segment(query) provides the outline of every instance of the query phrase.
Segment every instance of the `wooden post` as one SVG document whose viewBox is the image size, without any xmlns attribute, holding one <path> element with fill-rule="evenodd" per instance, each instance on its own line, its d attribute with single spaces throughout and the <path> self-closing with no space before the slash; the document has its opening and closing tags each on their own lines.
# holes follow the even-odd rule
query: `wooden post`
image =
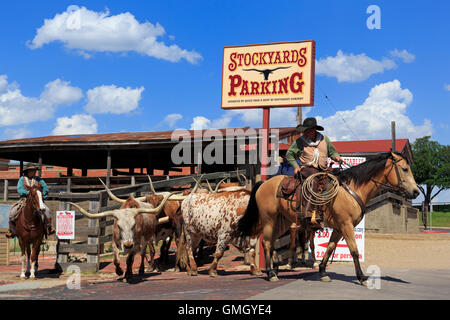
<svg viewBox="0 0 450 320">
<path fill-rule="evenodd" d="M 42 176 L 42 153 L 40 152 L 39 151 L 38 168 L 39 166 L 38 172 L 38 176 Z"/>
<path fill-rule="evenodd" d="M 96 265 L 95 270 L 96 271 L 98 271 L 99 267 L 99 238 L 97 233 L 97 236 L 88 235 L 88 245 L 97 245 L 97 252 L 95 253 L 88 253 L 87 256 L 87 263 Z M 100 201 L 89 201 L 89 212 L 92 213 L 98 213 L 99 211 L 99 205 Z M 99 220 L 97 219 L 89 219 L 88 223 L 88 227 L 97 228 L 98 231 L 99 229 Z"/>
<path fill-rule="evenodd" d="M 69 193 L 71 192 L 71 178 L 70 175 L 67 179 L 67 181 L 66 192 Z"/>
<path fill-rule="evenodd" d="M 87 176 L 87 173 L 88 169 L 86 168 L 82 168 L 82 176 L 85 177 Z"/>
<path fill-rule="evenodd" d="M 23 174 L 24 164 L 22 159 L 20 162 L 20 172 L 19 176 L 20 178 Z"/>
<path fill-rule="evenodd" d="M 263 123 L 262 134 L 263 132 L 262 141 L 261 164 L 261 178 L 264 182 L 268 177 L 267 173 L 269 165 L 269 161 L 268 157 L 269 153 L 269 148 L 270 126 L 270 108 L 263 108 Z"/>
<path fill-rule="evenodd" d="M 134 175 L 132 176 L 131 177 L 131 186 L 137 185 L 136 184 L 136 179 Z M 137 196 L 136 195 L 136 193 L 131 193 L 130 195 L 133 197 Z"/>
<path fill-rule="evenodd" d="M 8 192 L 9 182 L 6 178 L 4 181 L 4 201 L 8 201 Z"/>
<path fill-rule="evenodd" d="M 60 253 L 59 250 L 60 244 L 65 243 L 69 244 L 70 240 L 61 240 L 57 238 L 57 242 L 56 251 L 57 255 L 55 264 L 55 268 L 56 270 L 64 272 L 65 271 L 61 265 L 61 264 L 65 264 L 64 265 L 68 263 L 68 253 Z M 60 201 L 59 202 L 59 209 L 60 211 L 67 210 L 67 207 L 66 202 Z"/>
<path fill-rule="evenodd" d="M 111 168 L 111 152 L 112 151 L 108 150 L 107 155 L 107 167 L 106 180 L 106 184 L 109 189 L 110 186 Z"/>
<path fill-rule="evenodd" d="M 391 121 L 391 125 L 392 141 L 392 152 L 396 152 L 396 138 L 395 125 L 395 121 Z"/>
</svg>

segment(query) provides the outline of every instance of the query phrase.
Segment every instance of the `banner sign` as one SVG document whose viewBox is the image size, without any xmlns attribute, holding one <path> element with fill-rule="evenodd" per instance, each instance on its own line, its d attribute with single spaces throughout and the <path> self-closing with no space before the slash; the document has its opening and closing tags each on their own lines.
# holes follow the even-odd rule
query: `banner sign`
<svg viewBox="0 0 450 320">
<path fill-rule="evenodd" d="M 353 166 L 358 165 L 366 161 L 366 158 L 364 157 L 341 157 L 345 162 L 347 164 L 350 166 Z M 337 168 L 339 167 L 339 163 L 334 162 L 332 159 L 328 158 L 328 165 L 329 167 L 330 163 L 332 164 L 332 168 Z M 344 169 L 348 167 L 344 165 L 343 166 Z"/>
<path fill-rule="evenodd" d="M 56 211 L 56 234 L 59 240 L 60 239 L 69 240 L 73 240 L 75 237 L 75 211 Z"/>
<path fill-rule="evenodd" d="M 331 228 L 324 228 L 323 231 L 317 231 L 314 238 L 315 251 L 314 253 L 317 260 L 322 260 L 326 251 L 333 229 Z M 364 250 L 365 228 L 365 216 L 360 223 L 356 226 L 354 230 L 356 242 L 359 254 L 359 261 L 364 262 Z M 347 244 L 343 238 L 337 244 L 333 257 L 330 255 L 329 261 L 333 260 L 334 261 L 353 261 L 353 257 L 352 257 L 348 248 Z"/>
<path fill-rule="evenodd" d="M 305 41 L 224 47 L 223 54 L 222 91 L 221 108 L 226 109 L 272 107 L 314 106 L 315 41 L 310 40 Z"/>
</svg>

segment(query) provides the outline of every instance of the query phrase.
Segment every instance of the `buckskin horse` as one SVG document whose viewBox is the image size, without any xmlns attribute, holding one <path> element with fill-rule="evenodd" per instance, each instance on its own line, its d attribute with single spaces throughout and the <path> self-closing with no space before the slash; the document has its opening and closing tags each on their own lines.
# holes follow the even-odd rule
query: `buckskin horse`
<svg viewBox="0 0 450 320">
<path fill-rule="evenodd" d="M 326 267 L 329 257 L 336 247 L 337 243 L 343 236 L 353 258 L 357 278 L 362 285 L 366 285 L 368 277 L 364 275 L 360 267 L 358 250 L 355 239 L 354 228 L 362 220 L 365 210 L 365 206 L 371 198 L 375 196 L 382 186 L 390 185 L 394 189 L 401 192 L 408 198 L 416 198 L 420 193 L 407 161 L 401 154 L 389 152 L 368 160 L 361 164 L 342 171 L 338 176 L 340 186 L 337 195 L 329 205 L 325 213 L 325 225 L 334 228 L 325 254 L 319 266 L 320 280 L 326 282 L 331 280 L 326 273 Z M 284 176 L 276 176 L 264 182 L 259 182 L 254 186 L 246 212 L 238 224 L 238 230 L 242 236 L 253 235 L 263 232 L 263 243 L 267 275 L 270 281 L 277 281 L 278 262 L 276 257 L 272 262 L 273 242 L 287 231 L 292 223 L 296 222 L 297 213 L 292 210 L 285 199 L 277 197 L 277 190 Z"/>
<path fill-rule="evenodd" d="M 40 248 L 44 235 L 44 224 L 40 215 L 41 211 L 45 209 L 42 198 L 42 192 L 41 185 L 34 180 L 32 185 L 25 185 L 25 189 L 29 190 L 24 206 L 22 207 L 16 222 L 16 232 L 21 250 L 22 255 L 21 258 L 22 265 L 20 277 L 22 279 L 26 278 L 26 270 L 30 268 L 30 279 L 35 279 L 35 273 L 38 267 L 38 259 Z M 30 266 L 30 259 L 31 261 L 31 269 Z M 32 250 L 30 247 L 32 244 Z"/>
</svg>

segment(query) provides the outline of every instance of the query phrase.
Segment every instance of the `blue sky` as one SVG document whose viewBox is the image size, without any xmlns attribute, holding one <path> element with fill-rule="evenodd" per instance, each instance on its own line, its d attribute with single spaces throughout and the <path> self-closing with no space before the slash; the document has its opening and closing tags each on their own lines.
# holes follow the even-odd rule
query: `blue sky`
<svg viewBox="0 0 450 320">
<path fill-rule="evenodd" d="M 450 59 L 449 22 L 450 3 L 445 1 L 368 1 L 184 1 L 7 1 L 0 3 L 0 140 L 61 134 L 98 133 L 167 130 L 179 128 L 261 127 L 261 110 L 227 111 L 220 109 L 223 46 L 303 40 L 316 40 L 316 84 L 315 107 L 304 109 L 304 116 L 315 116 L 333 140 L 390 139 L 390 121 L 396 120 L 398 138 L 409 138 L 412 143 L 416 138 L 428 135 L 442 144 L 449 144 Z M 284 108 L 271 111 L 271 126 L 295 126 L 295 108 Z M 365 12 L 370 5 L 378 5 L 381 15 L 381 29 L 368 29 L 366 22 L 371 15 Z"/>
<path fill-rule="evenodd" d="M 9 139 L 67 133 L 103 133 L 110 132 L 168 130 L 178 128 L 261 126 L 260 110 L 226 111 L 220 109 L 222 46 L 314 39 L 316 43 L 316 94 L 314 107 L 304 109 L 304 114 L 317 117 L 326 128 L 326 133 L 336 140 L 360 140 L 390 138 L 390 120 L 397 122 L 397 137 L 412 140 L 427 135 L 443 144 L 450 144 L 449 131 L 450 67 L 448 34 L 450 27 L 448 16 L 450 6 L 447 1 L 434 1 L 425 5 L 418 1 L 349 1 L 345 2 L 277 1 L 187 1 L 18 1 L 1 3 L 0 10 L 0 113 L 5 116 L 0 121 L 0 138 Z M 271 113 L 271 125 L 276 126 L 295 126 L 295 109 L 278 109 Z M 370 15 L 365 11 L 372 3 L 379 6 L 381 14 L 381 29 L 368 29 L 366 22 Z M 80 20 L 66 18 L 79 11 Z M 325 93 L 332 103 L 324 98 Z"/>
</svg>

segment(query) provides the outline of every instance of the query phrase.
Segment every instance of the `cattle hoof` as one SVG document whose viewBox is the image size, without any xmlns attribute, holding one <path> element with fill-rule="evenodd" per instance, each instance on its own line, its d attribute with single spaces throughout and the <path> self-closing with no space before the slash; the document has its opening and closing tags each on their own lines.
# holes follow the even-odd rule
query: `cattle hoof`
<svg viewBox="0 0 450 320">
<path fill-rule="evenodd" d="M 209 276 L 214 278 L 218 276 L 217 272 L 209 272 Z"/>
<path fill-rule="evenodd" d="M 320 278 L 320 281 L 325 282 L 331 282 L 331 280 L 329 276 L 324 276 Z"/>
<path fill-rule="evenodd" d="M 279 278 L 275 275 L 269 278 L 270 283 L 271 282 L 275 282 L 279 281 Z"/>
<path fill-rule="evenodd" d="M 259 270 L 253 270 L 251 271 L 252 275 L 257 276 L 261 276 L 263 273 Z"/>
</svg>

